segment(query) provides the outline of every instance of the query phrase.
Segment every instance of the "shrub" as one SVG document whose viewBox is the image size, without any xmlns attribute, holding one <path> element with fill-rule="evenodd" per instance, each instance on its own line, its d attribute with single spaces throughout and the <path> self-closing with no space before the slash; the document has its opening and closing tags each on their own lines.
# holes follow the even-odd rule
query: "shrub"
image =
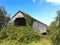
<svg viewBox="0 0 60 45">
<path fill-rule="evenodd" d="M 16 40 L 18 42 L 23 42 L 28 43 L 34 41 L 40 41 L 41 37 L 41 36 L 40 32 L 38 32 L 34 30 L 29 26 L 22 26 L 18 27 L 14 26 L 8 26 L 2 30 L 0 34 L 1 36 L 0 35 L 0 40 L 3 39 L 2 37 L 4 37 L 5 40 L 10 40 L 11 41 Z"/>
</svg>

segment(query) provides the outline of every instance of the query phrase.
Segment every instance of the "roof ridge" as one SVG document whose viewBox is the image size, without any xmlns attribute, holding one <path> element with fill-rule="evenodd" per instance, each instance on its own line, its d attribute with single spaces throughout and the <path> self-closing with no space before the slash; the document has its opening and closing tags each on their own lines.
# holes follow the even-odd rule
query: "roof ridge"
<svg viewBox="0 0 60 45">
<path fill-rule="evenodd" d="M 27 14 L 22 11 L 20 9 L 12 18 L 15 16 L 16 16 L 16 14 L 18 14 L 20 12 L 23 14 Z M 30 17 L 39 22 L 47 26 L 47 25 L 36 19 L 29 15 Z"/>
</svg>

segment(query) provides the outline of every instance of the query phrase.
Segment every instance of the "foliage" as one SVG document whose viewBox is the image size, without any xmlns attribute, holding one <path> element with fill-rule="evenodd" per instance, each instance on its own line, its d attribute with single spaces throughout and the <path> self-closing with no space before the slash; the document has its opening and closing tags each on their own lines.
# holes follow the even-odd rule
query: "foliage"
<svg viewBox="0 0 60 45">
<path fill-rule="evenodd" d="M 33 18 L 29 15 L 21 11 L 24 16 L 26 20 L 26 24 L 30 26 L 32 26 L 33 22 L 34 21 L 35 21 L 37 20 Z"/>
<path fill-rule="evenodd" d="M 18 27 L 14 26 L 7 26 L 7 27 L 3 29 L 0 33 L 0 40 L 6 40 L 19 42 L 23 42 L 28 43 L 34 41 L 39 41 L 41 38 L 41 36 L 40 32 L 38 32 L 34 30 L 29 26 L 22 26 Z"/>
<path fill-rule="evenodd" d="M 52 40 L 53 44 L 54 45 L 60 45 L 60 10 L 57 12 L 58 14 L 55 20 L 55 22 L 54 20 L 48 28 L 47 31 Z"/>
<path fill-rule="evenodd" d="M 54 33 L 56 29 L 56 22 L 54 21 L 50 24 L 51 25 L 47 27 L 47 32 L 50 37 L 54 34 L 51 33 Z"/>
<path fill-rule="evenodd" d="M 15 43 L 16 41 L 11 42 L 13 41 L 5 41 L 1 42 L 1 44 L 0 45 L 51 45 L 51 41 L 48 39 L 49 40 L 43 39 L 41 40 L 36 42 L 26 43 Z"/>
<path fill-rule="evenodd" d="M 7 16 L 7 12 L 6 12 L 5 8 L 0 6 L 0 29 L 2 29 L 7 23 L 10 18 Z"/>
</svg>

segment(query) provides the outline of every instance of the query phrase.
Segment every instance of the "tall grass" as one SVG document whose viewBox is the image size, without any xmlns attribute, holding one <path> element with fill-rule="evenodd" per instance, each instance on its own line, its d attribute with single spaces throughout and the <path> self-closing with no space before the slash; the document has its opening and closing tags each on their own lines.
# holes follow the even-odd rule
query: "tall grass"
<svg viewBox="0 0 60 45">
<path fill-rule="evenodd" d="M 30 43 L 34 41 L 34 42 L 39 41 L 40 41 L 41 37 L 41 36 L 40 32 L 38 32 L 34 30 L 29 26 L 20 26 L 20 27 L 8 25 L 8 26 L 0 31 L 0 41 L 4 41 L 3 42 L 5 41 L 5 43 L 10 44 L 8 43 L 15 44 L 19 43 L 17 44 L 24 43 Z"/>
</svg>

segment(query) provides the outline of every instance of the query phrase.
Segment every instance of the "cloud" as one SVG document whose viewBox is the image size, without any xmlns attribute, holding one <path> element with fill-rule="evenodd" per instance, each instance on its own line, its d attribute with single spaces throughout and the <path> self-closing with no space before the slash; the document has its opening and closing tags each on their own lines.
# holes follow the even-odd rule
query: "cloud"
<svg viewBox="0 0 60 45">
<path fill-rule="evenodd" d="M 33 0 L 33 3 L 37 2 L 35 1 L 37 0 Z"/>
<path fill-rule="evenodd" d="M 44 2 L 50 3 L 54 5 L 60 5 L 60 0 L 32 0 L 34 4 L 36 1 L 40 1 L 37 3 L 42 4 Z"/>
<path fill-rule="evenodd" d="M 51 3 L 56 5 L 60 5 L 60 0 L 46 0 L 46 2 Z"/>
</svg>

